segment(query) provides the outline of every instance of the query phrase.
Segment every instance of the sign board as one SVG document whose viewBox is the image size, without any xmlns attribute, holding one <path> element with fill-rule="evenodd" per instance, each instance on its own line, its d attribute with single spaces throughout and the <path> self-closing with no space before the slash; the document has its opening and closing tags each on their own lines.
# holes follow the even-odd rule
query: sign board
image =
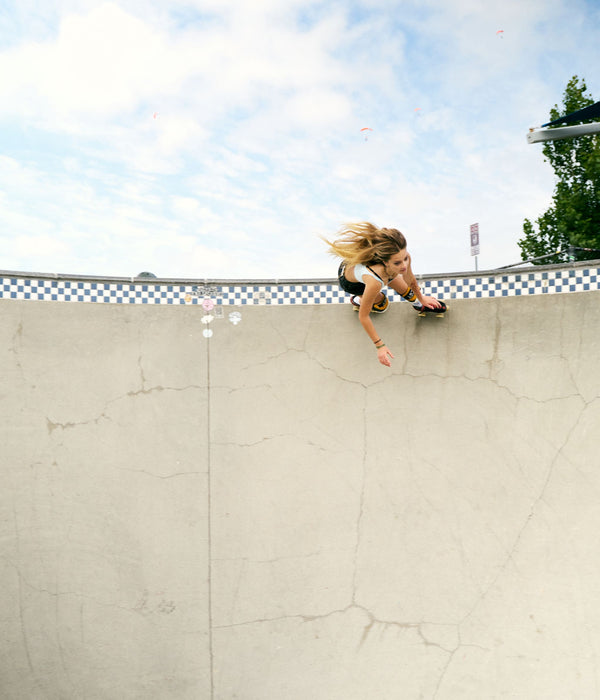
<svg viewBox="0 0 600 700">
<path fill-rule="evenodd" d="M 478 222 L 470 226 L 471 255 L 472 256 L 479 255 L 480 251 L 479 232 L 479 227 Z"/>
</svg>

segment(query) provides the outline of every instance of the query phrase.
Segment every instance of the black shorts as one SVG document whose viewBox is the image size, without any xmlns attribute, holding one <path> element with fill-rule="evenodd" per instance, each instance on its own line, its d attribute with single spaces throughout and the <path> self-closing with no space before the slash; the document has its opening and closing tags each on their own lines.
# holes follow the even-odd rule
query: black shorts
<svg viewBox="0 0 600 700">
<path fill-rule="evenodd" d="M 344 275 L 345 265 L 344 261 L 339 265 L 338 274 L 338 281 L 341 288 L 346 292 L 353 295 L 360 296 L 364 293 L 365 287 L 364 283 L 348 281 Z"/>
</svg>

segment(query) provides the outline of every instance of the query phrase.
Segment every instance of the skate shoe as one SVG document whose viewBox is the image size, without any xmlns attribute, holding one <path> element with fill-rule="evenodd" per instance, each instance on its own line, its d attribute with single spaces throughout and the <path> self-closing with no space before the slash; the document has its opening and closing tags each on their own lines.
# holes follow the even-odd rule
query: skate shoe
<svg viewBox="0 0 600 700">
<path fill-rule="evenodd" d="M 373 304 L 372 311 L 376 313 L 381 313 L 385 312 L 389 305 L 389 300 L 385 294 L 383 298 L 379 303 Z"/>
<path fill-rule="evenodd" d="M 351 296 L 350 299 L 350 303 L 352 304 L 355 311 L 359 311 L 360 309 L 360 303 L 356 301 L 357 297 L 355 296 Z"/>
</svg>

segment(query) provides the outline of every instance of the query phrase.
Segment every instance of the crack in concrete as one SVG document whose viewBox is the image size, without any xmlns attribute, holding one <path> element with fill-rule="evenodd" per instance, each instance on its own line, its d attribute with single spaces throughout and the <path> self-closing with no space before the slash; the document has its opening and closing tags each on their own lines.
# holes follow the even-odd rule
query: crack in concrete
<svg viewBox="0 0 600 700">
<path fill-rule="evenodd" d="M 584 408 L 572 425 L 561 445 L 556 451 L 548 466 L 546 476 L 538 494 L 532 503 L 524 522 L 514 538 L 511 546 L 503 562 L 499 568 L 496 574 L 490 582 L 485 588 L 472 607 L 458 624 L 462 625 L 470 617 L 483 601 L 494 587 L 506 571 L 511 561 L 514 565 L 514 556 L 525 534 L 535 517 L 537 506 L 544 498 L 546 492 L 555 470 L 556 465 L 564 449 L 570 441 L 572 435 L 578 424 L 580 416 Z"/>
<path fill-rule="evenodd" d="M 50 436 L 56 430 L 60 429 L 65 431 L 88 425 L 97 424 L 103 419 L 110 420 L 103 413 L 98 417 L 85 421 L 75 423 L 75 422 L 60 423 L 51 421 L 47 416 L 46 421 L 48 433 Z"/>
<path fill-rule="evenodd" d="M 352 602 L 356 602 L 358 567 L 358 560 L 361 543 L 361 538 L 362 522 L 364 514 L 364 510 L 365 494 L 367 482 L 367 421 L 366 417 L 367 401 L 367 395 L 365 391 L 363 395 L 362 420 L 362 440 L 363 444 L 362 459 L 361 489 L 359 495 L 358 512 L 356 522 L 356 539 L 354 551 L 354 558 L 352 588 Z"/>
<path fill-rule="evenodd" d="M 321 550 L 316 551 L 305 554 L 282 556 L 269 559 L 254 559 L 247 557 L 237 557 L 213 558 L 212 562 L 241 562 L 251 564 L 262 564 L 271 565 L 279 563 L 280 561 L 297 560 L 304 560 L 319 556 L 322 554 Z"/>
<path fill-rule="evenodd" d="M 152 478 L 163 480 L 191 476 L 205 476 L 207 471 L 195 471 L 179 472 L 163 475 L 154 473 L 147 470 L 126 468 L 122 467 L 117 470 L 122 471 L 143 474 Z"/>
<path fill-rule="evenodd" d="M 457 652 L 465 648 L 476 648 L 486 651 L 490 651 L 480 645 L 470 644 L 464 644 L 460 637 L 460 624 L 439 623 L 424 621 L 402 621 L 378 619 L 372 612 L 363 606 L 353 602 L 345 607 L 332 610 L 328 612 L 319 614 L 292 614 L 261 618 L 214 626 L 214 630 L 226 630 L 251 626 L 275 624 L 284 621 L 298 621 L 302 623 L 310 623 L 319 622 L 338 615 L 344 615 L 354 610 L 362 612 L 368 618 L 357 645 L 357 652 L 364 646 L 375 627 L 392 628 L 402 631 L 412 631 L 423 646 L 438 650 L 448 657 L 436 686 L 434 698 L 439 691 L 449 668 Z M 426 633 L 425 627 L 439 627 L 451 630 L 456 634 L 456 643 L 452 646 L 434 640 Z"/>
<path fill-rule="evenodd" d="M 12 336 L 10 347 L 8 348 L 8 352 L 13 354 L 16 367 L 17 367 L 23 380 L 25 379 L 25 373 L 20 360 L 20 354 L 23 338 L 23 325 L 22 321 L 19 321 L 18 325 Z"/>
<path fill-rule="evenodd" d="M 50 590 L 46 588 L 36 586 L 26 579 L 16 563 L 6 556 L 2 556 L 1 559 L 7 563 L 14 569 L 20 584 L 21 590 L 23 585 L 33 592 L 56 599 L 63 598 L 73 598 L 91 602 L 100 607 L 119 610 L 140 615 L 146 618 L 149 611 L 139 600 L 133 606 L 126 606 L 115 603 L 103 601 L 91 595 L 71 590 Z M 175 608 L 174 602 L 169 600 L 164 600 L 156 605 L 156 611 L 162 613 L 169 614 L 173 612 Z M 21 616 L 23 626 L 25 623 Z"/>
<path fill-rule="evenodd" d="M 206 387 L 198 385 L 190 385 L 183 387 L 169 387 L 157 386 L 128 392 L 107 401 L 101 413 L 97 416 L 84 421 L 76 422 L 60 422 L 51 420 L 47 415 L 46 418 L 47 429 L 50 436 L 56 429 L 68 430 L 89 425 L 97 424 L 103 419 L 109 421 L 113 420 L 105 414 L 110 406 L 125 399 L 135 398 L 144 395 L 149 395 L 156 392 L 183 392 L 193 390 L 206 390 Z"/>
<path fill-rule="evenodd" d="M 223 441 L 213 440 L 211 444 L 216 446 L 229 447 L 252 448 L 273 441 L 288 438 L 295 439 L 304 444 L 316 448 L 319 452 L 330 453 L 334 451 L 329 447 L 326 448 L 316 443 L 312 440 L 302 439 L 301 433 L 277 433 L 277 434 L 265 436 L 253 442 Z M 340 453 L 345 451 L 343 447 L 336 452 Z"/>
</svg>

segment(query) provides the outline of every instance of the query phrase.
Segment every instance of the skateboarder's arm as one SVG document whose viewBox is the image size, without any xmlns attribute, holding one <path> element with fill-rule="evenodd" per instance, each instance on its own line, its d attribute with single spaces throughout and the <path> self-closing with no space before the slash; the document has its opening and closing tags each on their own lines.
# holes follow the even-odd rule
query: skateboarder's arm
<svg viewBox="0 0 600 700">
<path fill-rule="evenodd" d="M 412 270 L 410 255 L 406 272 L 403 275 L 405 281 L 414 292 L 418 300 L 424 305 L 428 307 L 436 307 L 440 306 L 439 301 L 433 297 L 423 295 L 417 282 L 417 280 Z"/>
<path fill-rule="evenodd" d="M 416 278 L 412 270 L 411 262 L 411 258 L 409 254 L 408 259 L 407 271 L 403 275 L 404 279 L 409 287 L 413 290 L 416 295 L 418 300 L 422 303 L 425 303 L 419 286 Z"/>
<path fill-rule="evenodd" d="M 393 354 L 378 335 L 373 323 L 370 318 L 370 314 L 373 305 L 381 289 L 379 283 L 371 277 L 366 275 L 362 278 L 365 284 L 365 290 L 362 296 L 359 312 L 359 319 L 365 331 L 371 340 L 375 345 L 380 363 L 386 366 L 391 366 L 390 358 L 393 358 Z"/>
<path fill-rule="evenodd" d="M 362 280 L 365 284 L 365 290 L 361 299 L 359 313 L 359 319 L 369 338 L 374 342 L 379 339 L 377 332 L 370 318 L 370 314 L 373 305 L 380 291 L 381 287 L 377 281 L 368 275 L 364 275 Z"/>
</svg>

